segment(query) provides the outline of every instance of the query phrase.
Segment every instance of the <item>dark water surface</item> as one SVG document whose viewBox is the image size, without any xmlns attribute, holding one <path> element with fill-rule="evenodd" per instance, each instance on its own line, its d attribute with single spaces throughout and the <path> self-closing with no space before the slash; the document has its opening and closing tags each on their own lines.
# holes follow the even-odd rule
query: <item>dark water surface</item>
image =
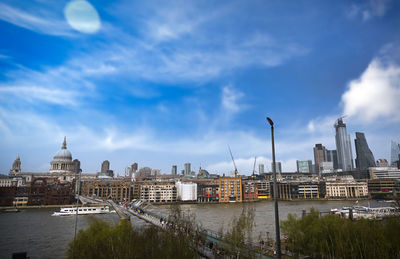
<svg viewBox="0 0 400 259">
<path fill-rule="evenodd" d="M 12 252 L 27 252 L 30 258 L 65 258 L 68 244 L 74 237 L 75 216 L 59 217 L 54 217 L 50 215 L 57 209 L 27 209 L 17 213 L 0 213 L 0 258 L 11 258 Z M 255 220 L 256 226 L 253 235 L 256 240 L 260 234 L 264 239 L 267 235 L 274 238 L 274 217 L 273 202 L 257 202 L 255 203 L 202 204 L 189 204 L 181 205 L 184 211 L 195 215 L 197 221 L 201 223 L 203 227 L 213 230 L 217 232 L 222 226 L 226 229 L 234 216 L 239 216 L 244 206 L 254 208 L 255 212 Z M 327 211 L 332 208 L 353 205 L 354 201 L 309 201 L 283 202 L 279 202 L 280 220 L 285 219 L 290 212 L 300 216 L 303 209 L 309 211 L 311 207 L 316 208 L 321 211 Z M 112 223 L 117 223 L 119 219 L 116 213 L 91 216 L 78 216 L 78 229 L 86 229 L 94 218 L 105 220 Z M 153 207 L 150 209 L 157 213 L 167 215 L 169 208 L 166 204 L 161 206 Z M 135 218 L 131 218 L 133 226 L 143 226 L 145 224 L 142 220 Z M 368 205 L 368 201 L 360 201 L 359 205 Z"/>
</svg>

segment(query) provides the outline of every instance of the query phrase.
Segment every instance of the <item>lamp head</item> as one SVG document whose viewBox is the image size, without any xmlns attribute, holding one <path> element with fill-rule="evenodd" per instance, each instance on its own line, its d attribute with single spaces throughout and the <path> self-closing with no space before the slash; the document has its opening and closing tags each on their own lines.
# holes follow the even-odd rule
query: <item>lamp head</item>
<svg viewBox="0 0 400 259">
<path fill-rule="evenodd" d="M 274 124 L 272 120 L 268 117 L 266 118 L 270 125 L 273 126 Z"/>
</svg>

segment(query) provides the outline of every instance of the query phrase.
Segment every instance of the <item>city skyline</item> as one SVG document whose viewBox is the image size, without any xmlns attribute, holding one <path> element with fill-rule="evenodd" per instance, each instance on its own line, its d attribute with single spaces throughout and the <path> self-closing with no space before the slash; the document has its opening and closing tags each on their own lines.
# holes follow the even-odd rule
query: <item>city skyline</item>
<svg viewBox="0 0 400 259">
<path fill-rule="evenodd" d="M 356 131 L 364 133 L 375 159 L 386 158 L 389 162 L 391 141 L 400 142 L 400 102 L 400 64 L 399 3 L 395 1 L 376 1 L 362 3 L 355 1 L 277 3 L 236 1 L 207 3 L 189 2 L 87 2 L 82 13 L 76 14 L 70 1 L 3 1 L 0 5 L 0 31 L 4 40 L 0 44 L 0 172 L 7 173 L 19 153 L 23 171 L 48 171 L 50 162 L 65 136 L 74 159 L 79 159 L 84 173 L 100 172 L 102 161 L 108 160 L 114 172 L 122 174 L 132 163 L 161 169 L 163 173 L 170 173 L 172 165 L 178 165 L 178 173 L 188 161 L 195 172 L 200 166 L 210 172 L 229 172 L 234 170 L 227 146 L 231 147 L 239 172 L 252 173 L 254 158 L 265 166 L 265 171 L 271 170 L 271 147 L 269 129 L 265 117 L 271 117 L 275 122 L 276 160 L 282 162 L 282 171 L 296 171 L 296 160 L 313 160 L 313 147 L 320 142 L 329 150 L 336 150 L 333 123 L 345 114 L 347 130 L 353 146 Z M 354 145 L 351 155 L 356 158 Z"/>
</svg>

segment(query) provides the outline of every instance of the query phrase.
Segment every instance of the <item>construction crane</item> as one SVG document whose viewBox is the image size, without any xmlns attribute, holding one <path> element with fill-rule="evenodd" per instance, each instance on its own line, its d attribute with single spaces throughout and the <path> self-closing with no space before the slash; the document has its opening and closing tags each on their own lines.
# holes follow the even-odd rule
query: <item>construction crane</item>
<svg viewBox="0 0 400 259">
<path fill-rule="evenodd" d="M 255 176 L 255 172 L 256 160 L 257 157 L 255 157 L 254 161 L 253 170 L 252 177 L 254 177 Z"/>
<path fill-rule="evenodd" d="M 344 115 L 340 117 L 335 121 L 334 127 L 337 127 L 335 126 L 339 125 L 340 122 L 342 122 L 342 119 L 347 117 L 347 115 Z"/>
<path fill-rule="evenodd" d="M 231 159 L 232 159 L 235 171 L 234 170 L 235 176 L 236 178 L 238 174 L 238 171 L 234 160 L 229 144 L 228 147 L 230 153 Z"/>
</svg>

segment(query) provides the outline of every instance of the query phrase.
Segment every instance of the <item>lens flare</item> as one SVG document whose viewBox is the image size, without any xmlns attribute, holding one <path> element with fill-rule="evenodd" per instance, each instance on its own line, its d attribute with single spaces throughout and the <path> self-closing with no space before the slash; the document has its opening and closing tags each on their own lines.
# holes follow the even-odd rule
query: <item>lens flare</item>
<svg viewBox="0 0 400 259">
<path fill-rule="evenodd" d="M 65 8 L 64 13 L 66 19 L 69 25 L 74 29 L 80 32 L 90 34 L 96 33 L 100 29 L 101 25 L 100 18 L 96 10 L 88 1 L 82 0 L 75 0 L 68 3 Z"/>
</svg>

